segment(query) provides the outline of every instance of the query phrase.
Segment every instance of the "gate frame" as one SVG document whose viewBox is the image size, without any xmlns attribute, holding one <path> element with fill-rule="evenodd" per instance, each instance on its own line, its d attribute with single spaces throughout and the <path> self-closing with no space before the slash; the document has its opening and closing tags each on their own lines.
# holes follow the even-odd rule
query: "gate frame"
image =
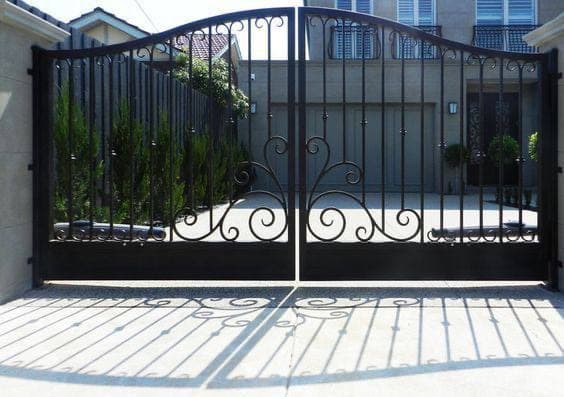
<svg viewBox="0 0 564 397">
<path fill-rule="evenodd" d="M 546 280 L 553 287 L 557 287 L 558 274 L 557 193 L 557 49 L 544 54 L 519 54 L 479 48 L 427 34 L 415 28 L 375 16 L 328 8 L 306 7 L 286 7 L 236 12 L 192 22 L 152 36 L 114 45 L 83 50 L 48 50 L 33 46 L 33 284 L 37 287 L 46 279 L 158 279 L 295 280 L 295 248 L 299 247 L 298 263 L 301 280 L 429 279 L 484 280 Z M 103 55 L 109 50 L 122 51 L 166 40 L 178 33 L 227 21 L 275 15 L 287 16 L 288 24 L 288 184 L 287 243 L 249 243 L 229 242 L 211 243 L 161 242 L 157 243 L 127 242 L 104 243 L 90 242 L 49 242 L 52 233 L 51 202 L 53 169 L 52 114 L 53 95 L 52 68 L 54 59 Z M 418 38 L 464 51 L 493 56 L 535 60 L 539 62 L 539 93 L 542 110 L 539 114 L 543 133 L 539 184 L 550 189 L 540 189 L 539 232 L 540 243 L 497 244 L 485 243 L 327 243 L 307 242 L 306 131 L 306 18 L 310 15 L 318 15 L 353 18 L 359 21 L 398 29 Z M 299 228 L 295 224 L 295 193 L 299 196 Z M 107 264 L 108 255 L 112 255 L 113 263 Z M 298 86 L 298 103 L 295 94 L 296 82 Z M 296 131 L 296 110 L 298 114 L 298 131 Z M 299 180 L 296 185 L 296 160 Z M 300 144 L 294 144 L 297 135 Z M 230 256 L 229 263 L 223 263 Z"/>
<path fill-rule="evenodd" d="M 435 280 L 439 279 L 456 280 L 545 280 L 553 288 L 557 288 L 558 257 L 556 219 L 558 213 L 556 176 L 557 166 L 556 96 L 557 50 L 542 54 L 523 54 L 480 48 L 428 34 L 418 29 L 376 16 L 331 8 L 309 7 L 299 7 L 298 12 L 298 73 L 299 193 L 299 254 L 300 280 L 311 281 L 384 279 L 403 280 Z M 343 19 L 385 27 L 407 33 L 411 37 L 458 51 L 506 59 L 533 60 L 539 62 L 539 103 L 543 110 L 539 114 L 543 136 L 540 163 L 539 186 L 550 187 L 549 192 L 540 196 L 540 208 L 538 217 L 539 243 L 484 242 L 426 243 L 403 242 L 383 243 L 307 242 L 307 160 L 308 154 L 306 146 L 307 133 L 306 116 L 307 105 L 306 84 L 306 42 L 307 20 L 309 16 L 319 16 L 337 19 Z"/>
<path fill-rule="evenodd" d="M 295 7 L 278 7 L 235 12 L 203 19 L 185 24 L 157 34 L 123 43 L 85 49 L 63 50 L 49 50 L 36 46 L 32 47 L 33 55 L 33 257 L 33 286 L 38 287 L 47 279 L 86 279 L 95 280 L 140 279 L 291 280 L 295 279 L 295 118 Z M 288 110 L 287 165 L 289 181 L 288 185 L 286 222 L 288 238 L 286 242 L 225 242 L 113 241 L 104 242 L 82 241 L 51 241 L 53 223 L 51 217 L 53 181 L 53 107 L 54 103 L 52 67 L 55 60 L 93 57 L 133 50 L 147 46 L 161 44 L 185 32 L 192 32 L 230 22 L 252 20 L 271 17 L 287 18 L 288 64 L 287 104 Z"/>
</svg>

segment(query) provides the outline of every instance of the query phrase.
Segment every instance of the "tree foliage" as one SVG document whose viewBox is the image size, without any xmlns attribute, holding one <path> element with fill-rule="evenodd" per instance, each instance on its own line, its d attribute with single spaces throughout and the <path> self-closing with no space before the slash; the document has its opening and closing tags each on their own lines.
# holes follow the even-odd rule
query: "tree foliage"
<svg viewBox="0 0 564 397">
<path fill-rule="evenodd" d="M 177 67 L 174 73 L 176 79 L 186 84 L 191 84 L 192 88 L 206 95 L 211 92 L 211 97 L 220 105 L 226 109 L 231 101 L 234 116 L 241 118 L 246 117 L 249 107 L 248 99 L 246 95 L 231 82 L 231 86 L 229 83 L 229 75 L 231 72 L 227 63 L 222 59 L 216 59 L 212 61 L 211 80 L 209 74 L 209 68 L 208 61 L 193 57 L 192 60 L 192 74 L 190 80 L 189 61 L 186 54 L 180 54 L 177 58 Z"/>
<path fill-rule="evenodd" d="M 92 142 L 90 138 L 90 131 L 85 117 L 76 100 L 70 110 L 70 96 L 69 83 L 64 83 L 56 99 L 53 137 L 54 141 L 56 182 L 54 188 L 54 221 L 66 221 L 69 217 L 69 204 L 68 199 L 70 194 L 72 201 L 72 216 L 74 220 L 83 219 L 88 219 L 90 211 L 92 195 L 96 196 L 96 185 L 90 186 L 91 166 L 93 172 L 92 177 L 95 182 L 103 173 L 103 162 L 98 159 L 99 149 L 99 138 L 96 131 L 92 132 Z M 69 131 L 72 135 L 69 142 Z M 69 174 L 69 164 L 71 168 L 71 174 Z M 69 120 L 70 111 L 72 115 Z"/>
</svg>

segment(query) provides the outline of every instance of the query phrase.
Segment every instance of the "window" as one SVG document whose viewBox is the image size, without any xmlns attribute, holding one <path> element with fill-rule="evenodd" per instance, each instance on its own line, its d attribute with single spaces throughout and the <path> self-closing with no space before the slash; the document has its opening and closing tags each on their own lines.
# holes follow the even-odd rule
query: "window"
<svg viewBox="0 0 564 397">
<path fill-rule="evenodd" d="M 344 57 L 348 59 L 362 59 L 363 55 L 363 47 L 362 38 L 364 33 L 364 57 L 367 59 L 372 58 L 374 54 L 373 47 L 373 38 L 374 30 L 369 28 L 363 28 L 357 24 L 347 21 L 339 21 L 333 29 L 332 39 L 333 41 L 333 53 L 335 58 L 342 59 Z M 372 14 L 372 0 L 336 0 L 335 4 L 337 8 L 349 11 L 353 11 L 361 13 Z"/>
<path fill-rule="evenodd" d="M 474 44 L 481 47 L 511 51 L 526 52 L 535 52 L 534 48 L 530 47 L 523 41 L 522 36 L 527 33 L 536 28 L 536 0 L 476 0 L 476 23 L 474 40 Z"/>
<path fill-rule="evenodd" d="M 476 0 L 476 25 L 534 25 L 536 22 L 536 0 Z"/>
<path fill-rule="evenodd" d="M 440 35 L 440 28 L 433 26 L 435 23 L 435 0 L 397 0 L 397 18 L 398 22 L 408 25 L 416 26 L 428 33 Z M 397 45 L 397 58 L 413 59 L 420 58 L 420 45 L 411 39 L 406 39 L 403 46 L 399 42 Z M 436 48 L 425 42 L 425 58 L 436 58 L 437 54 Z"/>
<path fill-rule="evenodd" d="M 409 25 L 417 26 L 420 25 L 435 25 L 435 0 L 398 0 L 397 5 L 397 10 L 398 22 Z"/>
</svg>

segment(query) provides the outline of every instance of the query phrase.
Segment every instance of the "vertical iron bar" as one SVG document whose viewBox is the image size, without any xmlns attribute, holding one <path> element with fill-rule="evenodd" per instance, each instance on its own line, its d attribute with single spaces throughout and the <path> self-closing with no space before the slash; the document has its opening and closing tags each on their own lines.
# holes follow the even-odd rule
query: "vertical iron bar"
<svg viewBox="0 0 564 397">
<path fill-rule="evenodd" d="M 74 161 L 73 146 L 73 137 L 74 129 L 73 116 L 75 111 L 74 108 L 74 61 L 71 57 L 69 61 L 68 72 L 68 78 L 69 82 L 68 87 L 69 92 L 68 113 L 68 164 L 67 168 L 68 190 L 67 194 L 68 228 L 66 239 L 69 240 L 73 239 L 73 169 L 72 162 Z"/>
<path fill-rule="evenodd" d="M 322 23 L 323 33 L 323 45 L 322 76 L 322 81 L 323 88 L 322 86 L 323 98 L 323 113 L 322 117 L 323 123 L 323 139 L 326 140 L 327 138 L 327 122 L 328 118 L 327 107 L 327 72 L 326 68 L 327 58 L 326 30 L 326 23 Z"/>
<path fill-rule="evenodd" d="M 362 189 L 362 204 L 365 205 L 366 203 L 366 126 L 367 122 L 366 117 L 366 71 L 365 48 L 365 35 L 367 26 L 361 25 L 362 33 L 361 35 L 362 39 L 362 119 L 361 123 L 362 133 Z"/>
<path fill-rule="evenodd" d="M 425 84 L 424 64 L 425 66 L 424 42 L 421 38 L 421 45 L 420 52 L 421 50 L 420 63 L 420 204 L 421 212 L 420 216 L 421 226 L 420 242 L 424 243 L 424 206 L 425 202 L 424 197 L 424 171 L 425 173 L 424 146 L 425 139 L 424 128 L 425 118 L 424 116 Z"/>
<path fill-rule="evenodd" d="M 189 166 L 188 164 L 189 172 L 189 201 L 192 210 L 195 210 L 194 183 L 194 163 L 193 159 L 194 155 L 193 143 L 195 130 L 194 125 L 193 111 L 194 107 L 194 99 L 193 84 L 192 80 L 193 76 L 193 34 L 190 34 L 189 45 L 189 63 L 188 67 L 189 87 L 189 105 L 188 109 L 189 129 Z"/>
<path fill-rule="evenodd" d="M 148 112 L 149 122 L 149 132 L 148 136 L 149 146 L 149 170 L 150 176 L 149 180 L 150 186 L 149 198 L 150 202 L 150 226 L 149 237 L 153 237 L 153 229 L 155 221 L 154 216 L 154 149 L 156 144 L 155 141 L 155 123 L 154 116 L 155 112 L 154 105 L 154 80 L 155 80 L 153 63 L 154 59 L 154 46 L 149 55 L 149 65 L 148 69 L 149 79 L 149 87 L 148 85 L 149 97 L 148 104 L 149 108 Z"/>
<path fill-rule="evenodd" d="M 214 131 L 210 131 L 208 146 L 208 202 L 209 210 L 210 228 L 213 228 L 213 165 L 214 151 L 215 133 L 215 129 L 213 125 L 213 113 L 212 108 L 214 104 L 212 101 L 212 66 L 213 68 L 212 59 L 212 27 L 211 24 L 208 28 L 208 116 L 209 128 L 214 130 Z"/>
<path fill-rule="evenodd" d="M 503 57 L 500 57 L 499 87 L 499 105 L 497 117 L 498 121 L 498 135 L 499 139 L 498 148 L 498 174 L 499 204 L 498 208 L 499 210 L 499 227 L 498 225 L 500 242 L 503 243 L 503 196 L 504 180 L 503 176 L 504 170 L 504 153 L 503 149 L 504 133 L 505 133 L 503 125 L 503 95 L 504 61 Z"/>
<path fill-rule="evenodd" d="M 173 41 L 173 36 L 169 40 L 169 63 L 170 67 L 168 75 L 168 112 L 169 146 L 169 198 L 168 196 L 169 204 L 169 226 L 171 231 L 169 234 L 169 241 L 173 241 L 173 235 L 172 231 L 175 223 L 174 214 L 173 190 L 174 186 L 174 174 L 173 165 L 174 161 L 173 142 L 174 137 L 173 132 L 173 122 L 174 118 L 173 109 L 173 50 L 174 46 Z M 211 43 L 211 34 L 209 40 Z"/>
<path fill-rule="evenodd" d="M 386 152 L 385 147 L 385 130 L 386 126 L 385 117 L 385 66 L 385 26 L 382 26 L 381 31 L 381 42 L 380 44 L 381 48 L 380 52 L 381 70 L 381 116 L 381 154 L 380 152 L 381 160 L 381 205 L 382 231 L 385 231 L 385 155 Z"/>
<path fill-rule="evenodd" d="M 346 21 L 343 17 L 342 21 L 343 23 L 342 50 L 343 48 L 342 69 L 342 131 L 342 154 L 343 162 L 347 161 L 346 160 L 346 98 L 346 53 L 345 49 L 346 25 Z M 350 33 L 352 39 L 352 24 L 351 22 Z"/>
<path fill-rule="evenodd" d="M 234 180 L 234 166 L 233 161 L 234 141 L 233 137 L 234 133 L 233 127 L 234 125 L 234 120 L 232 92 L 232 71 L 233 67 L 232 62 L 232 42 L 231 27 L 228 33 L 228 109 L 228 135 L 227 139 L 229 155 L 228 164 L 228 172 L 229 180 L 228 184 L 229 190 L 229 203 L 233 204 L 234 192 L 233 186 Z"/>
<path fill-rule="evenodd" d="M 518 191 L 519 197 L 518 201 L 519 213 L 519 238 L 523 238 L 523 229 L 522 225 L 523 221 L 523 209 L 522 205 L 523 187 L 523 164 L 524 160 L 523 151 L 523 118 L 522 114 L 523 110 L 523 67 L 518 64 L 519 93 L 518 96 L 518 129 L 519 155 L 517 160 L 518 162 Z"/>
<path fill-rule="evenodd" d="M 483 97 L 484 93 L 484 66 L 485 58 L 484 61 L 480 60 L 479 94 L 479 136 L 479 150 L 480 154 L 479 161 L 479 206 L 480 204 L 479 212 L 480 238 L 484 238 L 484 197 L 483 180 L 485 155 L 484 140 L 484 101 Z"/>
<path fill-rule="evenodd" d="M 93 236 L 94 211 L 95 203 L 95 183 L 94 176 L 96 159 L 94 157 L 94 138 L 96 97 L 95 94 L 95 62 L 94 57 L 90 57 L 89 62 L 89 133 L 88 142 L 89 152 L 88 156 L 89 160 L 89 238 L 91 241 Z M 92 40 L 91 45 L 93 48 L 94 44 L 94 40 Z"/>
<path fill-rule="evenodd" d="M 306 19 L 306 15 L 303 8 L 298 8 L 298 55 L 299 59 L 298 70 L 298 81 L 299 135 L 299 168 L 298 172 L 299 178 L 299 259 L 300 278 L 304 269 L 307 243 L 306 227 L 308 220 L 305 218 L 310 208 L 306 208 L 306 183 L 307 179 L 306 156 L 306 58 L 305 43 Z"/>
<path fill-rule="evenodd" d="M 250 17 L 247 21 L 247 26 L 248 34 L 247 38 L 248 52 L 248 77 L 247 75 L 248 85 L 247 89 L 248 91 L 249 111 L 248 118 L 248 140 L 249 170 L 247 171 L 251 172 L 252 162 L 252 155 L 253 151 L 252 146 L 252 123 L 253 115 L 250 110 L 250 107 L 252 103 L 252 26 Z M 252 190 L 252 183 L 250 187 Z"/>
<path fill-rule="evenodd" d="M 101 133 L 100 131 L 101 139 L 100 145 L 101 151 L 101 158 L 103 170 L 102 175 L 102 180 L 101 187 L 102 197 L 101 201 L 104 208 L 106 205 L 106 200 L 105 196 L 106 188 L 106 149 L 107 145 L 106 132 L 106 105 L 105 82 L 105 68 L 106 56 L 102 56 L 100 66 L 100 89 L 101 105 L 100 110 L 101 116 L 101 120 L 100 124 L 101 128 Z"/>
<path fill-rule="evenodd" d="M 135 172 L 135 157 L 134 132 L 133 134 L 136 101 L 135 94 L 135 74 L 133 54 L 133 50 L 130 50 L 126 65 L 128 66 L 127 70 L 129 71 L 126 75 L 128 86 L 129 114 L 129 141 L 130 159 L 129 157 L 130 181 L 129 224 L 129 240 L 133 241 L 134 210 L 134 204 L 135 194 L 134 190 Z"/>
<path fill-rule="evenodd" d="M 288 52 L 287 91 L 288 139 L 288 156 L 287 160 L 288 184 L 288 216 L 287 220 L 288 228 L 288 242 L 290 246 L 288 260 L 293 264 L 295 260 L 296 241 L 295 236 L 295 158 L 295 114 L 296 110 L 295 101 L 295 24 L 295 14 L 292 8 L 288 14 Z"/>
<path fill-rule="evenodd" d="M 273 118 L 271 102 L 271 26 L 272 20 L 267 23 L 267 124 L 268 138 L 270 139 L 272 135 L 272 118 Z"/>
<path fill-rule="evenodd" d="M 445 139 L 444 116 L 445 103 L 444 86 L 444 59 L 446 52 L 441 47 L 440 72 L 440 142 L 439 146 L 440 150 L 440 224 L 441 236 L 445 235 L 444 234 L 443 230 L 444 228 L 444 159 L 446 144 Z"/>
<path fill-rule="evenodd" d="M 113 215 L 114 210 L 113 205 L 114 200 L 113 179 L 113 163 L 115 150 L 113 144 L 113 126 L 114 98 L 114 61 L 115 59 L 113 55 L 109 59 L 109 72 L 108 79 L 109 101 L 108 111 L 109 115 L 108 119 L 109 125 L 108 148 L 109 152 L 108 160 L 109 186 L 109 237 L 111 240 L 114 236 L 113 230 L 114 226 Z"/>
<path fill-rule="evenodd" d="M 460 180 L 459 185 L 459 207 L 460 229 L 460 243 L 463 243 L 464 235 L 464 178 L 463 180 L 464 172 L 464 166 L 463 168 L 464 160 L 464 152 L 461 147 L 464 147 L 464 97 L 465 84 L 464 75 L 464 51 L 460 50 L 460 114 L 459 137 L 459 142 L 461 150 L 459 150 L 459 176 Z"/>
<path fill-rule="evenodd" d="M 401 179 L 401 210 L 405 209 L 405 137 L 406 133 L 405 124 L 405 39 L 401 33 L 397 33 L 400 35 L 401 55 L 401 132 L 400 130 L 401 138 L 401 150 L 400 158 L 401 163 L 400 167 Z"/>
</svg>

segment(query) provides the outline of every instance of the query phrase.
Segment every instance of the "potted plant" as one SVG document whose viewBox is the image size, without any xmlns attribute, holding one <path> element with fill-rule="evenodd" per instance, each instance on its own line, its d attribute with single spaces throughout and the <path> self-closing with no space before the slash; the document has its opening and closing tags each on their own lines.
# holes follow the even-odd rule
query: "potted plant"
<svg viewBox="0 0 564 397">
<path fill-rule="evenodd" d="M 448 167 L 454 170 L 455 177 L 455 181 L 453 184 L 450 180 L 449 182 L 449 193 L 454 190 L 462 185 L 462 189 L 461 193 L 464 194 L 464 180 L 458 180 L 460 172 L 457 169 L 465 164 L 469 159 L 469 155 L 468 151 L 464 145 L 458 144 L 451 144 L 445 149 L 444 156 L 444 161 Z M 452 186 L 454 186 L 454 189 L 450 188 Z"/>
<path fill-rule="evenodd" d="M 490 143 L 489 148 L 489 157 L 493 162 L 494 166 L 498 167 L 501 161 L 502 166 L 506 166 L 514 164 L 519 154 L 519 144 L 513 137 L 508 135 L 504 135 L 501 138 L 499 135 L 494 137 Z"/>
</svg>

